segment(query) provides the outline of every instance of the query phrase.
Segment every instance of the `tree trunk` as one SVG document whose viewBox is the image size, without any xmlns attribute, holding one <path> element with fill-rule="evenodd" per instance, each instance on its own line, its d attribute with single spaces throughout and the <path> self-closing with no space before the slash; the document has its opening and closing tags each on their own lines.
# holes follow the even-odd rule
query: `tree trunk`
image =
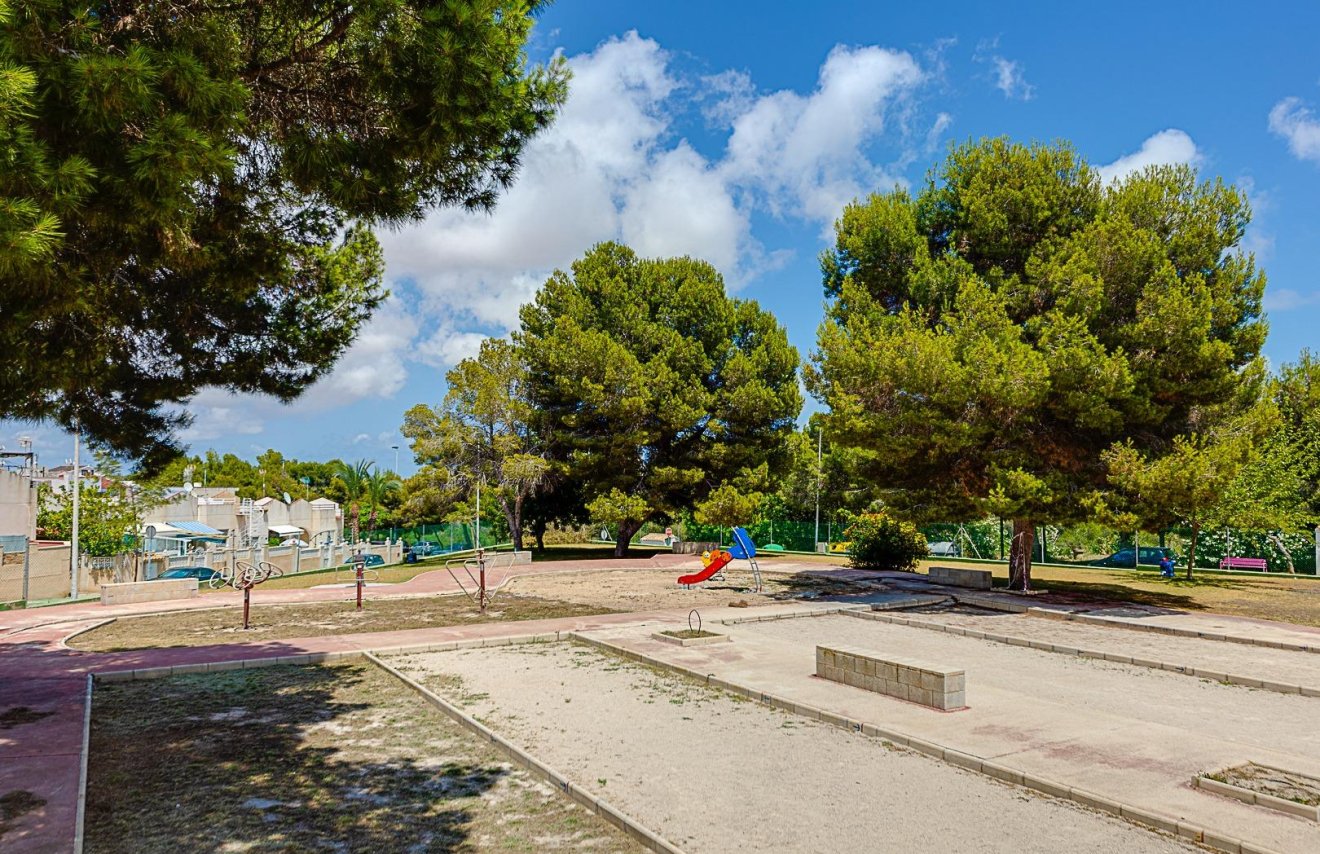
<svg viewBox="0 0 1320 854">
<path fill-rule="evenodd" d="M 1267 537 L 1283 554 L 1287 563 L 1287 570 L 1289 574 L 1296 574 L 1295 566 L 1292 554 L 1283 539 L 1281 532 L 1273 532 L 1266 535 Z"/>
<path fill-rule="evenodd" d="M 353 503 L 351 511 L 351 520 L 352 542 L 357 544 L 359 537 L 359 518 L 360 510 L 357 504 Z"/>
<path fill-rule="evenodd" d="M 627 520 L 619 524 L 614 556 L 620 558 L 627 558 L 631 537 L 639 530 L 643 523 L 639 521 Z"/>
<path fill-rule="evenodd" d="M 1034 547 L 1034 529 L 1031 520 L 1014 519 L 1012 537 L 1010 544 L 1009 565 L 1010 574 L 1009 589 L 1019 591 L 1030 591 L 1032 555 Z"/>
<path fill-rule="evenodd" d="M 1189 543 L 1188 558 L 1186 574 L 1186 579 L 1190 581 L 1193 577 L 1193 570 L 1195 558 L 1197 541 L 1199 536 L 1200 524 L 1195 522 L 1191 526 L 1191 535 Z"/>
<path fill-rule="evenodd" d="M 536 547 L 538 551 L 544 551 L 545 548 L 544 537 L 547 527 L 547 523 L 543 520 L 537 520 L 532 525 L 532 531 L 534 535 L 536 543 Z"/>
<path fill-rule="evenodd" d="M 500 504 L 510 530 L 511 540 L 515 551 L 523 551 L 523 531 L 521 513 L 522 500 L 520 496 L 511 503 L 503 498 L 500 499 Z"/>
</svg>

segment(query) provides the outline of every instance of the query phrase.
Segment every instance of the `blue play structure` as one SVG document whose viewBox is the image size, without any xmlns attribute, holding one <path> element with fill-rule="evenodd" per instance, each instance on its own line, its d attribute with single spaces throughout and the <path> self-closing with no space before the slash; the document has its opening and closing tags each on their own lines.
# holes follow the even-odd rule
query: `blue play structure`
<svg viewBox="0 0 1320 854">
<path fill-rule="evenodd" d="M 743 559 L 749 561 L 754 575 L 756 592 L 761 592 L 763 588 L 762 577 L 756 557 L 756 547 L 746 530 L 741 527 L 734 527 L 732 531 L 733 543 L 728 551 L 734 559 Z"/>
</svg>

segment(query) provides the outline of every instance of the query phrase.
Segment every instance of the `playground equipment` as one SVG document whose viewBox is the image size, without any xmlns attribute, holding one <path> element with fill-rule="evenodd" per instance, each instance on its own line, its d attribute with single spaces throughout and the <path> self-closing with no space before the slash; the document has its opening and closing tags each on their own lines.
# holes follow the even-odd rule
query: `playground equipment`
<svg viewBox="0 0 1320 854">
<path fill-rule="evenodd" d="M 477 605 L 483 614 L 494 596 L 488 591 L 486 573 L 488 568 L 509 568 L 514 564 L 515 552 L 498 553 L 488 556 L 485 550 L 478 548 L 475 557 L 452 559 L 446 562 L 445 567 L 462 592 Z M 468 588 L 454 570 L 455 567 L 462 569 L 469 579 L 472 589 Z M 473 569 L 477 571 L 474 576 Z"/>
<path fill-rule="evenodd" d="M 282 575 L 281 569 L 268 561 L 260 561 L 256 565 L 243 561 L 235 561 L 233 567 L 224 569 L 210 579 L 209 584 L 213 589 L 223 584 L 243 592 L 243 630 L 249 630 L 250 592 L 253 587 L 270 579 Z"/>
<path fill-rule="evenodd" d="M 703 567 L 701 571 L 679 577 L 677 581 L 681 585 L 688 587 L 707 581 L 718 573 L 731 561 L 735 559 L 747 560 L 751 566 L 754 578 L 754 592 L 763 592 L 763 580 L 756 557 L 756 548 L 746 530 L 740 527 L 735 527 L 732 532 L 734 542 L 729 549 L 703 553 L 702 557 Z"/>
</svg>

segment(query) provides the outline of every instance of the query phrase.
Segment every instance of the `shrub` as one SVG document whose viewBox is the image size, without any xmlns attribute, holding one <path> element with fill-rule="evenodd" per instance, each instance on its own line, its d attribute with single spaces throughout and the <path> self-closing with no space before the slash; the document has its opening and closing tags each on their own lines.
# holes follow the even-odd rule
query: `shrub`
<svg viewBox="0 0 1320 854">
<path fill-rule="evenodd" d="M 927 554 L 926 538 L 911 523 L 897 520 L 883 512 L 860 514 L 845 532 L 844 537 L 852 543 L 851 566 L 871 570 L 897 570 L 912 571 L 916 566 L 918 560 Z"/>
</svg>

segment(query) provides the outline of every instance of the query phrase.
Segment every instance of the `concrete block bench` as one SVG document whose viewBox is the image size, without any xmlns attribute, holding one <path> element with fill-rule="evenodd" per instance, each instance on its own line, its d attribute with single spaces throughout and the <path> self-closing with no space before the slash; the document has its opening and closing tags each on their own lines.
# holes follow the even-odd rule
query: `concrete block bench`
<svg viewBox="0 0 1320 854">
<path fill-rule="evenodd" d="M 198 578 L 185 578 L 183 579 L 163 579 L 139 582 L 102 584 L 100 590 L 102 605 L 111 605 L 144 602 L 162 601 L 194 597 L 198 595 Z"/>
<path fill-rule="evenodd" d="M 857 648 L 816 646 L 816 673 L 819 677 L 943 710 L 961 709 L 966 706 L 965 671 L 888 656 L 884 658 Z"/>
<path fill-rule="evenodd" d="M 992 573 L 987 570 L 981 570 L 933 566 L 928 569 L 928 577 L 932 582 L 944 585 L 989 590 L 992 586 Z"/>
</svg>

